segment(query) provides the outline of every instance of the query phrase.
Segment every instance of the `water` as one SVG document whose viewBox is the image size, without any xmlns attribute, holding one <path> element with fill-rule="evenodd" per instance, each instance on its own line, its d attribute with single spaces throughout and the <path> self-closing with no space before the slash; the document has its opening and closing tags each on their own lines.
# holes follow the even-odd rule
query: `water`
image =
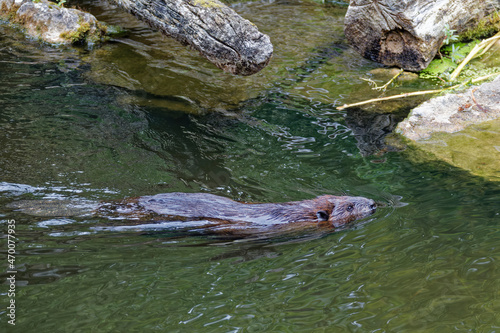
<svg viewBox="0 0 500 333">
<path fill-rule="evenodd" d="M 7 283 L 2 286 L 0 322 L 9 331 L 38 332 L 121 331 L 208 332 L 493 332 L 499 330 L 500 190 L 498 183 L 487 181 L 447 164 L 415 159 L 416 153 L 409 149 L 401 151 L 383 145 L 383 139 L 406 114 L 413 101 L 398 108 L 392 104 L 361 110 L 337 111 L 334 106 L 374 95 L 359 78 L 377 66 L 359 58 L 342 40 L 341 21 L 345 7 L 324 7 L 309 3 L 248 3 L 235 8 L 270 34 L 277 50 L 271 66 L 256 76 L 240 79 L 220 72 L 202 59 L 110 6 L 97 7 L 88 0 L 77 2 L 111 23 L 126 25 L 131 34 L 94 51 L 39 46 L 6 26 L 0 26 L 0 220 L 6 233 L 8 220 L 16 220 L 16 328 L 6 323 Z M 35 217 L 10 209 L 6 205 L 20 200 L 61 199 L 84 203 L 174 191 L 215 193 L 238 201 L 271 202 L 307 199 L 322 194 L 345 194 L 366 196 L 386 204 L 370 218 L 336 233 L 236 239 L 170 230 L 131 230 L 107 231 L 104 227 L 125 225 L 123 221 L 112 221 L 96 217 Z M 418 81 L 396 91 L 433 84 Z M 8 245 L 4 237 L 0 247 L 5 254 Z"/>
</svg>

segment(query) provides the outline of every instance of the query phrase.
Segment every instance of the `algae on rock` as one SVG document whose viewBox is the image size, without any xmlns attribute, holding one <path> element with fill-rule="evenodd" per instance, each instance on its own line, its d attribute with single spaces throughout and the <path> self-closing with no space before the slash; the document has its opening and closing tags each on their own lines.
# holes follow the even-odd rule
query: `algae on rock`
<svg viewBox="0 0 500 333">
<path fill-rule="evenodd" d="M 437 133 L 432 135 L 430 139 L 413 143 L 419 150 L 429 153 L 426 158 L 444 161 L 454 166 L 468 171 L 472 174 L 479 176 L 491 181 L 500 182 L 500 119 L 494 120 L 471 126 L 461 131 L 452 134 L 446 133 Z"/>
<path fill-rule="evenodd" d="M 20 3 L 13 0 L 0 0 L 0 16 L 18 24 L 23 28 L 26 34 L 32 37 L 37 38 L 51 44 L 86 44 L 90 46 L 105 39 L 106 31 L 104 24 L 100 23 L 94 16 L 88 13 L 75 9 L 61 7 L 52 2 L 45 0 L 41 0 L 37 2 L 28 1 Z"/>
</svg>

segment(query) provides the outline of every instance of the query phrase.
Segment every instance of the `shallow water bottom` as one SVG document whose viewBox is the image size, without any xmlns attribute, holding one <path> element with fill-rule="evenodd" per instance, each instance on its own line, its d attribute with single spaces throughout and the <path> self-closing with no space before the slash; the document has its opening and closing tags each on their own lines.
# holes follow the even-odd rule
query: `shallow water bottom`
<svg viewBox="0 0 500 333">
<path fill-rule="evenodd" d="M 430 138 L 417 144 L 423 151 L 430 152 L 434 158 L 443 160 L 450 164 L 471 172 L 472 174 L 480 176 L 492 181 L 500 182 L 500 120 L 494 120 L 471 126 L 457 133 L 449 134 L 437 133 Z"/>
</svg>

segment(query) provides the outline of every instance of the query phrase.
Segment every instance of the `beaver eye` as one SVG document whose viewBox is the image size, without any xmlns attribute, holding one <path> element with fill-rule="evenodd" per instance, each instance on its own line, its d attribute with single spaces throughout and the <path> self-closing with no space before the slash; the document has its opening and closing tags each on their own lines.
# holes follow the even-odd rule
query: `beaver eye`
<svg viewBox="0 0 500 333">
<path fill-rule="evenodd" d="M 354 209 L 354 205 L 349 205 L 346 210 L 349 212 L 352 212 Z"/>
</svg>

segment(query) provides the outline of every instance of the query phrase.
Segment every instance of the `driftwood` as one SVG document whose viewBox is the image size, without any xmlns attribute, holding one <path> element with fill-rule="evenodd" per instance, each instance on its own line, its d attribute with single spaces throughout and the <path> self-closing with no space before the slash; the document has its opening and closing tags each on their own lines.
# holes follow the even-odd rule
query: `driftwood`
<svg viewBox="0 0 500 333">
<path fill-rule="evenodd" d="M 186 45 L 190 46 L 198 51 L 211 62 L 223 70 L 233 74 L 242 75 L 250 75 L 259 71 L 269 63 L 273 52 L 273 47 L 268 36 L 260 32 L 255 25 L 241 17 L 233 10 L 217 0 L 110 0 L 147 23 L 154 28 Z"/>
<path fill-rule="evenodd" d="M 444 39 L 446 27 L 459 32 L 476 25 L 478 21 L 494 11 L 500 9 L 500 0 L 401 0 L 351 0 L 345 19 L 345 35 L 354 48 L 366 58 L 391 66 L 396 66 L 412 71 L 418 71 L 426 68 L 430 61 L 434 58 Z"/>
</svg>

